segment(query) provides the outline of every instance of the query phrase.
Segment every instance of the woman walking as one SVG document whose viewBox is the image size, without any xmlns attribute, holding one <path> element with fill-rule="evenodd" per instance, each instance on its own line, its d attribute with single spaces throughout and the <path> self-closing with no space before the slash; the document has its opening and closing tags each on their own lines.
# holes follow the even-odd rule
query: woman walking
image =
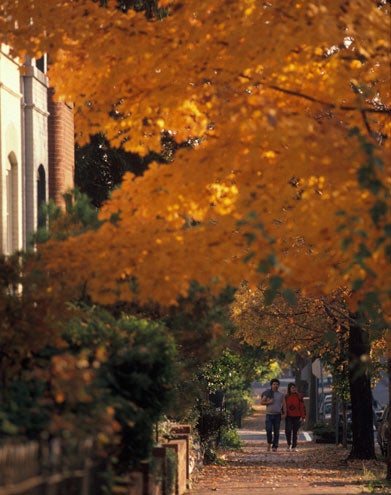
<svg viewBox="0 0 391 495">
<path fill-rule="evenodd" d="M 285 397 L 286 409 L 285 428 L 285 432 L 287 443 L 287 450 L 297 451 L 297 443 L 298 431 L 300 427 L 301 421 L 304 421 L 306 417 L 306 411 L 303 396 L 297 391 L 294 383 L 290 383 L 288 386 L 288 392 Z"/>
</svg>

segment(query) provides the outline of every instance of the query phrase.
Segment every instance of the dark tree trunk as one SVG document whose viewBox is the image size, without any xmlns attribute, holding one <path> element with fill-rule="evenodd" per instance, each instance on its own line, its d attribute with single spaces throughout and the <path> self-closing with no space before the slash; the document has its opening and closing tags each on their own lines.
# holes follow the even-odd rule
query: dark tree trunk
<svg viewBox="0 0 391 495">
<path fill-rule="evenodd" d="M 307 380 L 302 379 L 302 371 L 309 362 L 308 358 L 304 358 L 297 354 L 295 358 L 295 363 L 293 367 L 294 381 L 296 385 L 298 392 L 302 394 L 305 398 L 309 396 L 309 388 Z"/>
<path fill-rule="evenodd" d="M 357 459 L 376 459 L 374 444 L 372 398 L 369 369 L 368 370 L 370 347 L 368 334 L 362 328 L 356 315 L 353 314 L 349 332 L 349 374 L 350 390 L 352 409 L 352 431 L 353 439 L 352 448 L 349 457 Z"/>
<path fill-rule="evenodd" d="M 310 376 L 310 391 L 309 395 L 310 399 L 309 405 L 309 409 L 307 412 L 307 427 L 311 430 L 317 421 L 317 413 L 318 403 L 317 394 L 318 394 L 316 378 L 311 371 Z"/>
<path fill-rule="evenodd" d="M 387 462 L 387 475 L 386 473 L 387 480 L 391 480 L 391 413 L 388 416 L 388 439 Z M 388 339 L 387 360 L 388 375 L 389 385 L 389 406 L 391 409 L 391 353 L 390 342 Z"/>
</svg>

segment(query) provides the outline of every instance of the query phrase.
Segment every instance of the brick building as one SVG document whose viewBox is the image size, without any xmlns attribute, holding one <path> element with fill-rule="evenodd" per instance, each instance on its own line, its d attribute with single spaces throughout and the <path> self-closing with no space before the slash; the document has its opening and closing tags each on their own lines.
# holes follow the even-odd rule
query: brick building
<svg viewBox="0 0 391 495">
<path fill-rule="evenodd" d="M 46 76 L 46 56 L 39 60 L 27 58 L 23 65 L 25 69 L 20 73 L 20 62 L 10 57 L 8 47 L 3 44 L 0 48 L 0 226 L 0 253 L 10 254 L 17 249 L 27 249 L 32 234 L 43 220 L 39 217 L 38 212 L 41 204 L 52 198 L 57 204 L 62 205 L 62 193 L 74 186 L 74 132 L 72 107 L 61 102 L 54 102 L 53 91 Z"/>
</svg>

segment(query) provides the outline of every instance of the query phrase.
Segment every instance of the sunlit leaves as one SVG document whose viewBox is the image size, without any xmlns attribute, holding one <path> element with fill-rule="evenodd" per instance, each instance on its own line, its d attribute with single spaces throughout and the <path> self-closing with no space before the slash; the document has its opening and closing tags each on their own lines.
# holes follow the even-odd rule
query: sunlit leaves
<svg viewBox="0 0 391 495">
<path fill-rule="evenodd" d="M 387 313 L 390 308 L 389 218 L 390 212 L 390 145 L 389 6 L 360 0 L 341 10 L 339 2 L 293 4 L 279 0 L 259 5 L 251 0 L 244 2 L 173 2 L 169 17 L 150 21 L 141 13 L 119 11 L 111 2 L 105 9 L 88 0 L 63 4 L 20 1 L 3 4 L 0 11 L 0 36 L 21 54 L 34 47 L 36 54 L 49 51 L 52 63 L 49 75 L 58 95 L 74 102 L 77 139 L 84 143 L 92 133 L 103 132 L 112 143 L 143 154 L 160 149 L 162 133 L 168 133 L 176 143 L 192 142 L 192 149 L 181 149 L 169 165 L 154 165 L 141 177 L 125 176 L 121 189 L 116 191 L 100 212 L 100 220 L 107 222 L 97 231 L 59 245 L 53 243 L 42 249 L 45 267 L 53 276 L 53 291 L 69 284 L 80 284 L 96 299 L 106 303 L 121 299 L 155 300 L 172 305 L 194 279 L 217 290 L 229 283 L 236 285 L 245 277 L 255 286 L 265 273 L 286 280 L 291 288 L 319 294 L 362 279 L 360 298 L 367 291 L 377 293 Z M 342 218 L 334 212 L 344 211 Z"/>
</svg>

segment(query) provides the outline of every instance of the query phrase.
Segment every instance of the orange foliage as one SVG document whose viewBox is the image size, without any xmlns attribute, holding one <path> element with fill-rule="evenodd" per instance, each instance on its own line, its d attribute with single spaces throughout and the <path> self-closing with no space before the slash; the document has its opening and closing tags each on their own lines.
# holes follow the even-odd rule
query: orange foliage
<svg viewBox="0 0 391 495">
<path fill-rule="evenodd" d="M 269 270 L 283 276 L 290 285 L 314 294 L 325 293 L 363 278 L 362 291 L 377 291 L 384 305 L 385 313 L 390 313 L 391 265 L 384 246 L 390 247 L 390 236 L 382 238 L 391 223 L 390 116 L 390 19 L 388 3 L 370 0 L 315 2 L 276 0 L 269 2 L 216 0 L 172 2 L 172 14 L 161 21 L 150 22 L 130 10 L 126 15 L 115 9 L 112 1 L 105 10 L 92 1 L 53 2 L 19 0 L 2 2 L 0 9 L 0 41 L 9 43 L 18 54 L 50 52 L 51 64 L 49 75 L 59 97 L 75 102 L 77 138 L 81 144 L 100 130 L 115 144 L 142 153 L 159 149 L 162 130 L 171 134 L 178 142 L 197 138 L 194 150 L 181 150 L 170 165 L 154 165 L 141 177 L 125 176 L 123 184 L 101 211 L 101 219 L 108 220 L 99 231 L 44 246 L 42 253 L 47 268 L 53 275 L 53 288 L 86 283 L 89 294 L 104 304 L 119 299 L 157 300 L 163 304 L 173 304 L 179 294 L 185 294 L 192 278 L 218 289 L 227 282 L 238 285 L 244 278 L 255 284 L 264 278 L 258 264 L 272 253 L 279 260 Z M 357 171 L 369 160 L 367 150 L 349 131 L 356 126 L 373 146 L 373 155 L 384 163 L 377 175 L 384 187 L 381 199 L 388 208 L 375 226 L 369 214 L 378 198 L 358 186 Z M 370 273 L 351 258 L 364 241 L 370 253 L 366 260 Z M 340 243 L 346 236 L 353 240 L 344 253 Z M 345 210 L 347 217 L 335 216 L 338 210 Z M 339 224 L 346 224 L 346 229 L 337 231 Z M 189 219 L 197 224 L 189 229 Z"/>
<path fill-rule="evenodd" d="M 299 355 L 305 359 L 321 356 L 328 356 L 323 359 L 330 362 L 334 356 L 339 357 L 340 350 L 338 346 L 337 337 L 340 325 L 348 327 L 349 322 L 349 316 L 344 303 L 344 295 L 340 292 L 327 298 L 307 298 L 297 294 L 297 304 L 293 307 L 285 301 L 281 295 L 276 296 L 274 303 L 266 307 L 262 290 L 252 290 L 244 285 L 236 293 L 235 301 L 231 308 L 231 317 L 235 324 L 237 337 L 252 345 L 266 347 L 270 349 L 282 351 L 287 354 L 292 353 Z"/>
</svg>

